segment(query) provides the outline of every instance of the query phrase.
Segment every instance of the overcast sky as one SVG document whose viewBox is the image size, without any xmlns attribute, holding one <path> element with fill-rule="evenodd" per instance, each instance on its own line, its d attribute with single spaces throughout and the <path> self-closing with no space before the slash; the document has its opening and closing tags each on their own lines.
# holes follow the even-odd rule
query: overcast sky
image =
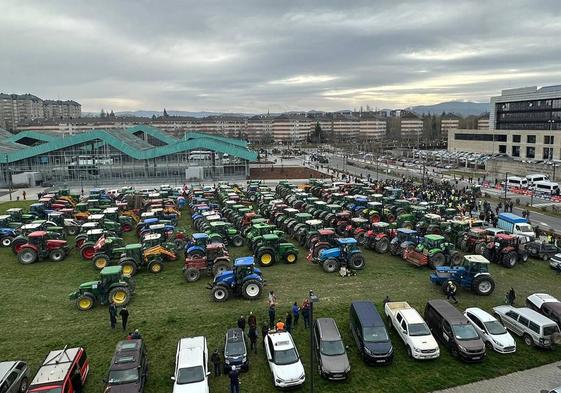
<svg viewBox="0 0 561 393">
<path fill-rule="evenodd" d="M 0 0 L 0 91 L 11 93 L 32 93 L 44 98 L 74 99 L 82 103 L 84 111 L 115 110 L 156 110 L 167 109 L 201 111 L 249 112 L 350 109 L 368 105 L 375 108 L 394 108 L 452 100 L 468 100 L 484 102 L 504 88 L 561 83 L 561 1 L 506 1 L 350 1 L 268 1 L 262 0 L 186 1 L 182 0 L 86 1 L 75 0 L 23 1 Z"/>
</svg>

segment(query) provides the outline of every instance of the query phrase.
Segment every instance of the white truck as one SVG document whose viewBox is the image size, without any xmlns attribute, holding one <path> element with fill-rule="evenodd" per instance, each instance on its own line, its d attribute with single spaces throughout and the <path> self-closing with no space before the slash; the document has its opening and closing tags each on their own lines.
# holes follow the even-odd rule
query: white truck
<svg viewBox="0 0 561 393">
<path fill-rule="evenodd" d="M 438 358 L 440 353 L 438 344 L 432 335 L 429 328 L 419 313 L 406 302 L 387 302 L 384 307 L 385 313 L 395 330 L 401 338 L 406 346 L 406 349 L 409 356 L 415 359 L 433 359 Z"/>
</svg>

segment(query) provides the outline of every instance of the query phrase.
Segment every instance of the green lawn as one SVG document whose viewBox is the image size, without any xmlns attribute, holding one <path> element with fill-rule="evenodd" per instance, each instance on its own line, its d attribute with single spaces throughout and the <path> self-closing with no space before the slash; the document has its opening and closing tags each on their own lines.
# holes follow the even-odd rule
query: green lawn
<svg viewBox="0 0 561 393">
<path fill-rule="evenodd" d="M 326 274 L 317 266 L 308 264 L 302 249 L 298 263 L 290 266 L 281 264 L 265 269 L 264 274 L 268 284 L 266 288 L 277 291 L 280 303 L 277 315 L 288 312 L 292 301 L 301 302 L 311 288 L 322 298 L 316 307 L 316 316 L 330 316 L 336 319 L 348 345 L 352 369 L 348 382 L 332 383 L 322 380 L 316 375 L 316 391 L 327 392 L 425 392 L 496 376 L 558 360 L 560 351 L 544 351 L 527 347 L 518 339 L 518 352 L 510 356 L 490 353 L 484 363 L 467 365 L 451 358 L 446 350 L 441 351 L 441 357 L 435 361 L 421 362 L 408 359 L 403 345 L 396 335 L 392 333 L 395 355 L 394 364 L 382 368 L 366 366 L 359 358 L 348 328 L 348 308 L 351 301 L 357 299 L 371 299 L 379 306 L 387 294 L 394 300 L 407 301 L 422 312 L 427 299 L 442 298 L 441 289 L 428 281 L 429 270 L 411 266 L 396 258 L 366 251 L 367 267 L 356 276 L 347 278 Z M 34 372 L 49 350 L 68 346 L 84 346 L 89 354 L 92 369 L 86 386 L 86 392 L 102 392 L 104 376 L 116 342 L 125 336 L 121 330 L 110 330 L 107 308 L 100 306 L 89 312 L 79 312 L 66 296 L 80 284 L 96 278 L 97 273 L 90 264 L 80 260 L 76 252 L 60 264 L 47 261 L 28 266 L 20 265 L 9 249 L 1 249 L 2 268 L 0 272 L 1 324 L 4 333 L 0 337 L 0 359 L 24 359 L 29 361 Z M 143 272 L 137 275 L 137 288 L 130 306 L 130 329 L 139 328 L 147 342 L 150 364 L 147 392 L 157 393 L 170 391 L 176 344 L 180 337 L 206 335 L 210 350 L 221 347 L 225 330 L 236 325 L 239 316 L 254 311 L 260 325 L 267 316 L 266 298 L 253 302 L 237 299 L 220 304 L 210 302 L 207 277 L 195 284 L 186 284 L 181 273 L 181 261 L 169 263 L 161 274 L 153 275 Z M 460 307 L 479 306 L 489 310 L 492 306 L 502 303 L 505 292 L 512 286 L 517 290 L 519 301 L 534 291 L 546 292 L 561 298 L 560 278 L 544 262 L 532 260 L 511 270 L 493 265 L 492 272 L 498 284 L 494 296 L 481 299 L 459 289 Z M 261 345 L 257 355 L 250 354 L 251 370 L 241 376 L 242 392 L 275 392 Z M 304 362 L 309 380 L 309 337 L 301 324 L 296 330 L 295 339 Z M 211 377 L 211 391 L 227 392 L 227 377 Z M 247 255 L 247 249 L 231 249 L 233 256 Z M 24 206 L 31 202 L 0 205 L 0 212 L 11 206 Z M 188 223 L 184 215 L 183 224 Z"/>
</svg>

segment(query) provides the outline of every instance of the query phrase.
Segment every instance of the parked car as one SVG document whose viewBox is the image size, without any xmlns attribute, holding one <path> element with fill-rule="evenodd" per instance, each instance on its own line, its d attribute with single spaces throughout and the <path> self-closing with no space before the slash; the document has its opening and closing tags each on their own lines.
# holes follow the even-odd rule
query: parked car
<svg viewBox="0 0 561 393">
<path fill-rule="evenodd" d="M 360 353 L 365 362 L 375 364 L 388 364 L 392 362 L 393 358 L 393 348 L 383 321 L 374 304 L 369 301 L 352 301 L 350 308 L 350 328 Z"/>
<path fill-rule="evenodd" d="M 209 389 L 208 378 L 210 374 L 208 370 L 208 351 L 206 338 L 202 336 L 182 338 L 178 343 L 176 355 L 176 361 L 174 375 L 171 379 L 174 381 L 172 393 L 197 393 L 201 392 L 208 393 Z"/>
<path fill-rule="evenodd" d="M 26 393 L 29 385 L 29 369 L 26 363 L 22 361 L 7 361 L 3 362 L 0 362 L 0 393 Z"/>
<path fill-rule="evenodd" d="M 109 369 L 105 384 L 106 382 L 104 393 L 116 392 L 123 393 L 144 392 L 148 369 L 148 363 L 145 345 L 141 339 L 135 339 L 131 340 L 118 341 Z"/>
<path fill-rule="evenodd" d="M 528 252 L 530 256 L 541 259 L 547 261 L 553 257 L 561 251 L 561 249 L 553 244 L 545 242 L 540 242 L 534 241 L 526 244 L 525 247 Z"/>
<path fill-rule="evenodd" d="M 430 330 L 420 314 L 406 302 L 387 302 L 384 307 L 386 315 L 396 331 L 404 343 L 409 356 L 415 359 L 433 359 L 438 358 L 440 354 L 439 347 Z"/>
<path fill-rule="evenodd" d="M 487 346 L 497 352 L 502 353 L 514 353 L 516 350 L 516 343 L 513 337 L 508 332 L 504 326 L 494 317 L 482 309 L 475 307 L 465 309 L 464 315 L 471 323 Z"/>
<path fill-rule="evenodd" d="M 561 253 L 557 253 L 559 254 L 554 254 L 554 255 L 550 257 L 549 264 L 551 268 L 559 272 L 560 270 L 561 272 Z"/>
<path fill-rule="evenodd" d="M 331 318 L 319 318 L 315 321 L 314 328 L 314 341 L 319 370 L 321 375 L 326 378 L 332 380 L 341 380 L 346 379 L 351 369 L 347 354 L 346 349 L 337 326 L 335 320 Z"/>
<path fill-rule="evenodd" d="M 457 357 L 466 362 L 475 362 L 484 360 L 486 354 L 485 345 L 475 329 L 463 314 L 456 308 L 446 300 L 439 299 L 437 300 L 429 300 L 426 305 L 424 317 L 434 336 L 444 344 L 449 350 L 453 357 Z"/>
<path fill-rule="evenodd" d="M 499 306 L 492 308 L 498 317 L 508 330 L 522 337 L 525 343 L 530 346 L 534 345 L 545 348 L 552 348 L 554 344 L 561 344 L 561 336 L 558 325 L 550 319 L 529 308 L 525 307 L 519 308 L 507 305 Z"/>
<path fill-rule="evenodd" d="M 224 372 L 227 373 L 230 371 L 232 366 L 236 366 L 236 369 L 246 371 L 249 369 L 249 362 L 247 354 L 247 348 L 243 330 L 239 328 L 232 328 L 227 330 L 225 337 L 224 356 Z"/>
<path fill-rule="evenodd" d="M 552 320 L 557 323 L 558 326 L 561 326 L 561 302 L 553 296 L 547 294 L 541 293 L 537 293 L 529 296 L 526 300 L 526 305 L 533 310 L 538 312 L 544 315 Z"/>
<path fill-rule="evenodd" d="M 265 349 L 268 364 L 273 376 L 273 380 L 275 387 L 284 388 L 290 388 L 297 387 L 303 384 L 305 380 L 305 372 L 298 352 L 290 333 L 283 331 L 277 331 L 275 332 L 270 332 L 264 337 Z"/>
<path fill-rule="evenodd" d="M 89 362 L 85 351 L 83 347 L 69 348 L 64 347 L 63 349 L 49 352 L 30 384 L 28 390 L 29 393 L 60 392 L 68 393 L 81 392 L 89 371 Z"/>
</svg>

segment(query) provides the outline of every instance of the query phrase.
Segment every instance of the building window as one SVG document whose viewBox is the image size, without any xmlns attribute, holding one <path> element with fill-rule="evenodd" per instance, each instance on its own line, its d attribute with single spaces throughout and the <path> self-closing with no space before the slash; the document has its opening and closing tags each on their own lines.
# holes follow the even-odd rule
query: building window
<svg viewBox="0 0 561 393">
<path fill-rule="evenodd" d="M 544 137 L 544 144 L 554 144 L 554 136 L 547 135 L 545 136 Z"/>
<path fill-rule="evenodd" d="M 520 143 L 521 141 L 521 135 L 513 135 L 512 138 L 513 138 L 513 142 L 516 143 Z"/>
<path fill-rule="evenodd" d="M 506 153 L 507 147 L 506 145 L 499 145 L 499 153 Z"/>
<path fill-rule="evenodd" d="M 512 156 L 515 157 L 520 157 L 520 146 L 512 146 Z"/>
<path fill-rule="evenodd" d="M 546 147 L 544 148 L 543 149 L 543 157 L 541 157 L 545 160 L 551 160 L 553 157 L 553 148 L 550 148 Z"/>
<path fill-rule="evenodd" d="M 536 136 L 534 135 L 527 135 L 527 143 L 536 143 Z"/>
<path fill-rule="evenodd" d="M 526 150 L 526 157 L 529 158 L 535 158 L 535 147 L 527 147 Z"/>
</svg>

